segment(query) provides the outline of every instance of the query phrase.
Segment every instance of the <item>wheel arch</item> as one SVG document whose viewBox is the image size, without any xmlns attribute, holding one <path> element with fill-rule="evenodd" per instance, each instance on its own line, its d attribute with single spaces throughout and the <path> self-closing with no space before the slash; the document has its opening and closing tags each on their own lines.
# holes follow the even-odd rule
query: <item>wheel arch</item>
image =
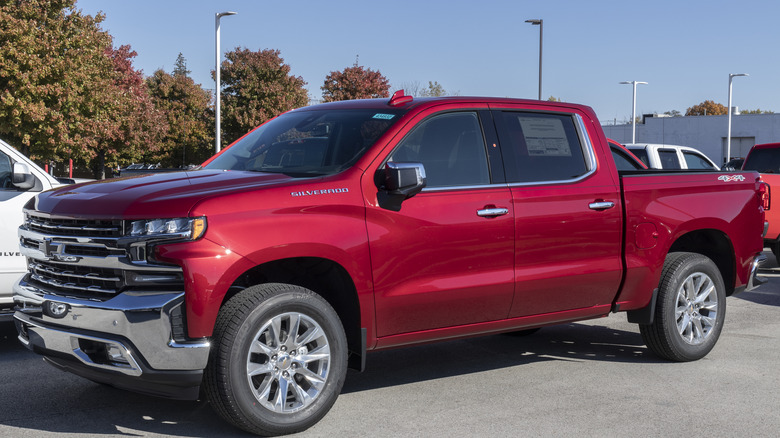
<svg viewBox="0 0 780 438">
<path fill-rule="evenodd" d="M 731 241 L 725 232 L 715 229 L 699 229 L 687 233 L 676 239 L 669 249 L 668 253 L 677 252 L 686 252 L 697 253 L 705 256 L 712 260 L 719 270 L 725 286 L 727 296 L 731 295 L 735 292 L 736 276 L 736 267 L 735 250 Z"/>
<path fill-rule="evenodd" d="M 361 311 L 356 285 L 346 269 L 339 264 L 329 259 L 318 257 L 292 257 L 263 263 L 246 271 L 237 277 L 223 298 L 220 308 L 232 297 L 250 286 L 266 283 L 282 283 L 296 285 L 309 289 L 324 298 L 334 309 L 341 320 L 346 334 L 349 351 L 349 368 L 363 369 L 365 361 L 366 342 L 364 330 L 361 324 Z"/>
</svg>

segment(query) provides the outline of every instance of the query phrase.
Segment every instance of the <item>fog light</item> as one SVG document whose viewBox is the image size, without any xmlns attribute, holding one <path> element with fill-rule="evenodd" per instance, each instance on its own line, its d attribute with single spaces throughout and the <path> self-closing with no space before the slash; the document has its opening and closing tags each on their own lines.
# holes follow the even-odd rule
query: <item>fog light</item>
<svg viewBox="0 0 780 438">
<path fill-rule="evenodd" d="M 107 344 L 106 351 L 107 356 L 109 361 L 117 364 L 122 365 L 129 366 L 130 362 L 125 355 L 125 350 L 115 345 L 111 344 Z"/>
</svg>

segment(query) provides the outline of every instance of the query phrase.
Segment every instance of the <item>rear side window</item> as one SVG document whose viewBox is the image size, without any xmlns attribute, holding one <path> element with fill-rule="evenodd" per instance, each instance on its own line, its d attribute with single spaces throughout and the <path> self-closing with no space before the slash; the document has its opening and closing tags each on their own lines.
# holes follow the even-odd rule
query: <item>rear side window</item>
<svg viewBox="0 0 780 438">
<path fill-rule="evenodd" d="M 525 183 L 574 180 L 589 172 L 585 155 L 572 115 L 507 111 L 494 112 L 500 141 L 504 155 L 508 182 Z"/>
<path fill-rule="evenodd" d="M 647 166 L 650 167 L 650 164 L 647 151 L 645 148 L 636 148 L 638 149 L 630 148 L 632 149 L 628 149 Z"/>
<path fill-rule="evenodd" d="M 686 162 L 688 169 L 702 169 L 713 170 L 713 166 L 703 157 L 698 154 L 691 152 L 683 151 L 683 156 Z"/>
<path fill-rule="evenodd" d="M 760 149 L 753 149 L 750 153 L 745 162 L 742 169 L 752 171 L 757 171 L 760 173 L 780 173 L 780 148 L 764 148 Z"/>
<path fill-rule="evenodd" d="M 681 169 L 676 150 L 664 149 L 659 149 L 658 154 L 662 170 L 663 169 Z"/>
</svg>

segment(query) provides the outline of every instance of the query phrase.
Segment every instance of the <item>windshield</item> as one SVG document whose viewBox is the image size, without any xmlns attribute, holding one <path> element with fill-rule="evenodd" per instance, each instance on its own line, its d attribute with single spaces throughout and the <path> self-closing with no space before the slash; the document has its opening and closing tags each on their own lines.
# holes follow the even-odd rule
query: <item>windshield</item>
<svg viewBox="0 0 780 438">
<path fill-rule="evenodd" d="M 757 171 L 760 173 L 780 173 L 780 148 L 762 148 L 760 149 L 753 149 L 750 153 L 741 170 Z"/>
<path fill-rule="evenodd" d="M 300 177 L 334 174 L 349 167 L 391 126 L 402 116 L 403 110 L 389 109 L 352 109 L 340 110 L 293 111 L 282 115 L 262 125 L 225 151 L 204 168 L 209 169 L 240 170 L 279 173 Z"/>
</svg>

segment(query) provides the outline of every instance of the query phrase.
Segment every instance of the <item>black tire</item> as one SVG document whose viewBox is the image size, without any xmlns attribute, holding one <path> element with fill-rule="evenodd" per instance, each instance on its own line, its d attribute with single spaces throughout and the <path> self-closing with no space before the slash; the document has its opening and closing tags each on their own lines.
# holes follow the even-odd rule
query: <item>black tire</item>
<svg viewBox="0 0 780 438">
<path fill-rule="evenodd" d="M 327 301 L 310 290 L 298 286 L 283 284 L 264 284 L 248 288 L 230 299 L 221 309 L 216 322 L 208 366 L 204 376 L 204 388 L 210 402 L 219 415 L 239 428 L 252 433 L 269 436 L 293 433 L 307 429 L 320 420 L 330 409 L 339 395 L 345 379 L 347 364 L 347 343 L 343 327 L 337 314 Z M 296 327 L 297 336 L 288 336 L 288 331 Z"/>
<path fill-rule="evenodd" d="M 771 246 L 771 250 L 775 257 L 776 257 L 776 261 L 780 264 L 780 240 L 774 242 Z"/>
<path fill-rule="evenodd" d="M 679 362 L 698 360 L 708 354 L 716 344 L 724 323 L 726 307 L 726 299 L 724 283 L 717 267 L 708 257 L 699 254 L 679 252 L 669 254 L 666 258 L 661 278 L 653 323 L 648 325 L 640 325 L 640 332 L 645 343 L 651 351 L 662 358 Z"/>
</svg>

